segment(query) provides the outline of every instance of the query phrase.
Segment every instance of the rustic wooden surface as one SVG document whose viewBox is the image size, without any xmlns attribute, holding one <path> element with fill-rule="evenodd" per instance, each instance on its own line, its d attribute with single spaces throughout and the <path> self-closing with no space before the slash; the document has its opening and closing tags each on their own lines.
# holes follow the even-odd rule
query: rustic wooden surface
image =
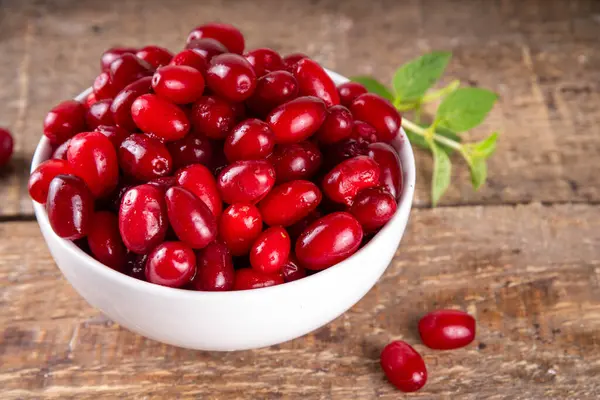
<svg viewBox="0 0 600 400">
<path fill-rule="evenodd" d="M 378 352 L 390 339 L 404 338 L 424 353 L 431 377 L 425 389 L 411 396 L 424 398 L 593 399 L 600 398 L 600 127 L 600 2 L 551 0 L 443 1 L 262 1 L 128 1 L 58 0 L 36 1 L 0 0 L 0 125 L 9 127 L 16 135 L 16 155 L 9 169 L 0 174 L 0 399 L 73 398 L 252 398 L 361 399 L 402 397 L 385 380 L 378 366 Z M 98 70 L 98 56 L 107 46 L 154 43 L 178 50 L 190 27 L 212 19 L 235 23 L 245 32 L 249 47 L 268 46 L 283 52 L 304 51 L 328 67 L 347 75 L 370 73 L 382 79 L 390 77 L 396 65 L 429 49 L 447 49 L 455 53 L 447 76 L 497 91 L 502 97 L 486 124 L 475 135 L 483 135 L 495 128 L 502 133 L 497 153 L 489 163 L 489 183 L 477 194 L 471 191 L 466 168 L 455 167 L 452 188 L 439 209 L 427 209 L 430 160 L 426 154 L 418 153 L 418 192 L 409 228 L 393 262 L 379 284 L 349 312 L 313 334 L 279 346 L 248 352 L 214 353 L 183 350 L 148 340 L 122 329 L 88 306 L 61 276 L 41 239 L 26 192 L 29 161 L 41 134 L 41 120 L 51 106 L 88 86 Z M 462 308 L 478 318 L 478 338 L 470 347 L 452 352 L 432 352 L 419 345 L 414 325 L 419 315 L 438 307 Z"/>
</svg>

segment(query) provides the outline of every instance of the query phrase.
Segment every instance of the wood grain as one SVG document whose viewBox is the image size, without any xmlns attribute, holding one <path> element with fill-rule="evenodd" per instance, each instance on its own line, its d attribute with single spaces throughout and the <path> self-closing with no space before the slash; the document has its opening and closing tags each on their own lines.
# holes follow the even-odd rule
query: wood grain
<svg viewBox="0 0 600 400">
<path fill-rule="evenodd" d="M 600 381 L 594 378 L 600 371 L 600 229 L 600 207 L 584 205 L 543 206 L 539 205 L 470 207 L 415 210 L 403 242 L 382 280 L 361 302 L 331 324 L 303 338 L 261 350 L 229 353 L 189 351 L 161 344 L 124 330 L 88 306 L 71 288 L 54 265 L 34 222 L 0 223 L 0 290 L 2 294 L 0 312 L 0 399 L 59 398 L 195 398 L 264 398 L 349 399 L 398 398 L 398 394 L 385 380 L 377 364 L 380 349 L 391 339 L 406 339 L 424 354 L 431 378 L 426 388 L 414 396 L 423 398 L 594 399 L 600 392 Z M 446 352 L 431 351 L 421 346 L 414 327 L 419 316 L 429 310 L 448 307 L 467 310 L 478 319 L 477 341 L 465 349 Z"/>
</svg>

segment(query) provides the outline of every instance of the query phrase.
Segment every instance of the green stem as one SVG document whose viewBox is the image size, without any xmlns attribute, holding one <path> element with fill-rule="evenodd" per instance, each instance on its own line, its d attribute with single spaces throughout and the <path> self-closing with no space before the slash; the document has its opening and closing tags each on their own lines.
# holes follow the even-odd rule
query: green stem
<svg viewBox="0 0 600 400">
<path fill-rule="evenodd" d="M 435 91 L 425 94 L 422 99 L 420 103 L 428 103 L 433 101 L 441 97 L 443 97 L 457 89 L 460 85 L 460 80 L 454 80 L 449 84 L 445 87 Z"/>
<path fill-rule="evenodd" d="M 422 127 L 407 119 L 403 117 L 402 121 L 402 125 L 414 133 L 422 136 L 427 138 L 427 129 Z M 437 134 L 433 135 L 434 140 L 441 144 L 443 144 L 458 151 L 462 152 L 462 145 L 459 143 L 453 140 Z"/>
</svg>

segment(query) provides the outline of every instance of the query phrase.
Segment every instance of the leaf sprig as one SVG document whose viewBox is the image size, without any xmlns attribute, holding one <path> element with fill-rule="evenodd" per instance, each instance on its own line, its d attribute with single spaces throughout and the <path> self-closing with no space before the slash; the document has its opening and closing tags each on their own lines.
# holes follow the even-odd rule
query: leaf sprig
<svg viewBox="0 0 600 400">
<path fill-rule="evenodd" d="M 402 124 L 411 143 L 416 146 L 431 151 L 433 158 L 433 171 L 431 189 L 432 206 L 436 206 L 450 184 L 452 164 L 450 156 L 456 151 L 460 154 L 470 168 L 472 185 L 476 191 L 486 182 L 487 172 L 486 160 L 495 152 L 498 133 L 494 132 L 482 141 L 471 143 L 462 143 L 460 134 L 472 129 L 481 124 L 497 100 L 497 94 L 484 89 L 469 87 L 460 87 L 460 83 L 457 79 L 439 90 L 430 90 L 441 77 L 451 58 L 451 53 L 435 51 L 410 61 L 398 68 L 392 80 L 392 90 L 373 78 L 365 76 L 354 77 L 350 79 L 362 84 L 370 91 L 390 100 L 396 109 L 402 112 L 411 111 L 415 120 L 410 120 L 403 115 Z M 441 99 L 435 115 L 423 119 L 422 112 L 422 105 Z"/>
</svg>

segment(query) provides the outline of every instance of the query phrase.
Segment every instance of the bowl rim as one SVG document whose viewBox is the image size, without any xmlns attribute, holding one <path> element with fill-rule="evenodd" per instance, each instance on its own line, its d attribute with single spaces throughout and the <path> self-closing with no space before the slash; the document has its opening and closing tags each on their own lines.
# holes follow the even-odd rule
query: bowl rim
<svg viewBox="0 0 600 400">
<path fill-rule="evenodd" d="M 398 203 L 398 207 L 394 215 L 369 242 L 348 258 L 316 274 L 294 281 L 279 285 L 249 290 L 231 291 L 199 291 L 163 286 L 140 280 L 113 269 L 101 263 L 76 246 L 74 242 L 58 237 L 50 227 L 45 206 L 32 200 L 38 224 L 47 226 L 52 235 L 56 235 L 57 243 L 80 263 L 85 264 L 85 268 L 91 268 L 108 280 L 115 280 L 119 283 L 134 290 L 140 289 L 154 294 L 178 298 L 197 299 L 206 297 L 215 298 L 226 297 L 230 299 L 234 297 L 243 298 L 250 296 L 261 296 L 278 293 L 278 291 L 304 286 L 308 289 L 310 285 L 319 280 L 327 279 L 327 276 L 338 273 L 346 264 L 351 262 L 356 256 L 369 250 L 373 243 L 390 232 L 395 221 L 401 219 L 406 213 L 407 223 L 410 215 L 414 195 L 416 176 L 416 168 L 413 150 L 404 130 L 400 128 L 399 134 L 395 140 L 401 142 L 401 150 L 399 155 L 403 178 L 403 190 Z M 30 172 L 34 171 L 40 163 L 50 158 L 44 156 L 51 143 L 43 134 L 41 139 L 36 148 L 32 160 Z M 349 79 L 333 71 L 325 69 L 329 76 L 338 84 L 348 82 Z M 73 99 L 83 102 L 92 91 L 91 86 Z"/>
</svg>

